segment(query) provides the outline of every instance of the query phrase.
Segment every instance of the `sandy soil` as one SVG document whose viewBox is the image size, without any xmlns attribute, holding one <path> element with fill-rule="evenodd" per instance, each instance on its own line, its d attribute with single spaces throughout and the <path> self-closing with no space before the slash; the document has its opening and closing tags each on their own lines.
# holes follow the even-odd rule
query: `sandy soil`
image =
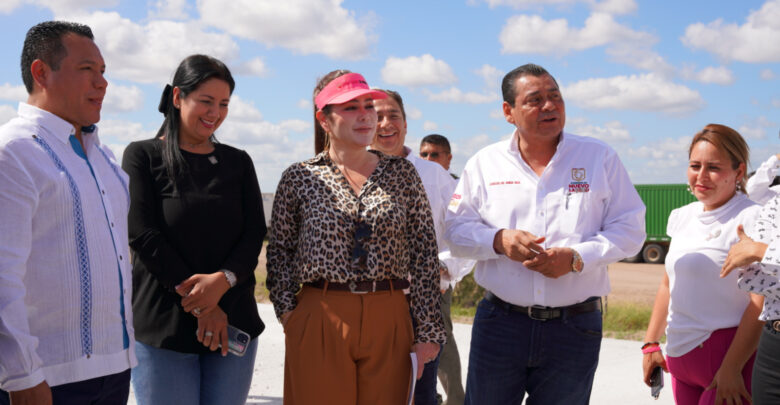
<svg viewBox="0 0 780 405">
<path fill-rule="evenodd" d="M 611 292 L 607 298 L 613 302 L 623 302 L 630 301 L 640 303 L 653 304 L 657 290 L 665 272 L 663 265 L 655 264 L 643 264 L 625 263 L 619 262 L 609 266 L 608 269 L 611 285 Z"/>
</svg>

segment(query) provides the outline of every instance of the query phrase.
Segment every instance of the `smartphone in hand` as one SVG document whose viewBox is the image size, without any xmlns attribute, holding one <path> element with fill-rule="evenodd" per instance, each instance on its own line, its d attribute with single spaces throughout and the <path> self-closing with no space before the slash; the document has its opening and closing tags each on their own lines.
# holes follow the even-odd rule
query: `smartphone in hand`
<svg viewBox="0 0 780 405">
<path fill-rule="evenodd" d="M 656 366 L 653 370 L 651 374 L 650 379 L 651 396 L 658 400 L 662 387 L 663 389 L 664 383 L 663 370 L 660 366 Z"/>
<path fill-rule="evenodd" d="M 230 325 L 229 324 L 227 328 L 228 336 L 228 352 L 240 357 L 242 357 L 245 353 L 251 338 L 247 333 L 241 330 Z"/>
<path fill-rule="evenodd" d="M 244 355 L 247 349 L 249 343 L 251 339 L 250 335 L 243 331 L 231 325 L 227 325 L 228 341 L 228 352 L 240 357 Z M 221 344 L 217 346 L 220 348 L 223 346 Z M 196 328 L 196 336 L 198 332 Z"/>
</svg>

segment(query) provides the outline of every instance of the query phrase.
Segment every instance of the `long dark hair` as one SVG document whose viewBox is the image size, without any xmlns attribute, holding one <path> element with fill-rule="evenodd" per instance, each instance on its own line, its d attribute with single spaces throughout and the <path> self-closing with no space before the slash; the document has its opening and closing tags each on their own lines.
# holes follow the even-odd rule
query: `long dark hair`
<svg viewBox="0 0 780 405">
<path fill-rule="evenodd" d="M 316 116 L 318 110 L 316 104 L 314 101 L 319 93 L 332 81 L 339 77 L 353 72 L 343 69 L 338 69 L 330 72 L 318 80 L 318 82 L 313 92 L 314 116 L 314 123 L 315 135 L 314 139 L 315 155 L 329 148 L 329 136 L 321 126 Z M 330 105 L 325 105 L 322 110 L 326 117 L 330 112 Z"/>
<path fill-rule="evenodd" d="M 167 85 L 162 94 L 158 110 L 166 116 L 155 138 L 162 138 L 162 159 L 170 179 L 176 181 L 187 169 L 187 164 L 179 148 L 179 133 L 181 121 L 180 110 L 173 105 L 173 87 L 178 87 L 180 92 L 180 98 L 185 98 L 194 91 L 204 82 L 215 77 L 228 83 L 231 96 L 235 86 L 235 82 L 227 66 L 219 60 L 207 55 L 196 54 L 189 56 L 182 61 L 175 72 L 171 85 Z M 212 134 L 209 141 L 216 142 L 214 135 Z"/>
</svg>

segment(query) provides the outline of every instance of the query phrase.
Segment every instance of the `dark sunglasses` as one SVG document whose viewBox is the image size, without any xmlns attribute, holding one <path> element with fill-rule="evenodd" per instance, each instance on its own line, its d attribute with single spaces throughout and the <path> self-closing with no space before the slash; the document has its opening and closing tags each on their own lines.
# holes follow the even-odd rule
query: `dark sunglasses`
<svg viewBox="0 0 780 405">
<path fill-rule="evenodd" d="M 354 246 L 352 252 L 352 264 L 366 269 L 368 251 L 362 246 L 364 241 L 371 237 L 372 232 L 369 225 L 362 221 L 358 221 L 354 235 Z"/>
<path fill-rule="evenodd" d="M 429 156 L 434 159 L 437 159 L 440 155 L 440 153 L 438 152 L 420 152 L 420 156 L 423 158 L 427 158 Z"/>
</svg>

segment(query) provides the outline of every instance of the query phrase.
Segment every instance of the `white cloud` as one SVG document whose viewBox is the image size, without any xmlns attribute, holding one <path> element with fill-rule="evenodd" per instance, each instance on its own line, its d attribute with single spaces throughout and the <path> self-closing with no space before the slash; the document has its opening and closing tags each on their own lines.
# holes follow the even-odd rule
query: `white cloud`
<svg viewBox="0 0 780 405">
<path fill-rule="evenodd" d="M 22 4 L 22 0 L 3 0 L 0 4 L 0 14 L 9 14 L 19 6 Z"/>
<path fill-rule="evenodd" d="M 245 101 L 240 97 L 235 94 L 230 97 L 228 118 L 232 120 L 250 121 L 263 119 L 262 113 L 255 107 L 253 102 L 249 101 Z"/>
<path fill-rule="evenodd" d="M 505 73 L 491 65 L 485 64 L 478 69 L 473 72 L 484 79 L 484 81 L 487 88 L 494 89 L 500 87 L 501 81 Z"/>
<path fill-rule="evenodd" d="M 355 13 L 342 7 L 342 0 L 289 0 L 282 2 L 275 0 L 198 0 L 197 6 L 203 21 L 232 35 L 262 43 L 268 46 L 280 46 L 302 54 L 322 54 L 334 59 L 358 60 L 368 56 L 370 45 L 375 39 L 369 30 L 374 23 L 374 17 L 370 14 L 360 19 L 356 18 Z"/>
<path fill-rule="evenodd" d="M 23 85 L 13 85 L 9 83 L 5 83 L 2 85 L 0 85 L 0 100 L 17 101 L 26 101 L 28 97 L 28 93 Z"/>
<path fill-rule="evenodd" d="M 570 27 L 566 19 L 546 20 L 537 15 L 517 15 L 508 19 L 499 36 L 502 47 L 502 53 L 531 53 L 561 55 L 574 51 L 580 51 L 601 46 L 607 47 L 606 51 L 615 61 L 644 70 L 649 70 L 667 74 L 672 70 L 665 59 L 650 49 L 657 42 L 657 38 L 649 33 L 634 30 L 615 21 L 612 15 L 602 12 L 594 12 L 586 20 L 582 29 Z"/>
<path fill-rule="evenodd" d="M 772 80 L 776 77 L 774 72 L 770 69 L 763 69 L 760 73 L 760 78 L 767 81 Z"/>
<path fill-rule="evenodd" d="M 683 68 L 681 71 L 681 76 L 686 79 L 695 80 L 702 83 L 709 84 L 729 85 L 733 84 L 736 80 L 732 71 L 723 66 L 717 67 L 713 67 L 709 66 L 697 72 L 692 68 Z"/>
<path fill-rule="evenodd" d="M 773 98 L 772 103 L 773 106 L 777 108 L 780 108 L 780 98 Z"/>
<path fill-rule="evenodd" d="M 547 6 L 552 4 L 563 5 L 569 5 L 577 3 L 585 3 L 595 11 L 613 14 L 625 14 L 634 12 L 637 8 L 636 0 L 604 0 L 600 1 L 592 0 L 484 0 L 491 8 L 498 6 L 509 6 L 518 9 Z"/>
<path fill-rule="evenodd" d="M 436 93 L 426 90 L 424 92 L 430 101 L 450 103 L 484 104 L 494 102 L 500 99 L 499 98 L 498 94 L 494 92 L 484 94 L 473 92 L 464 92 L 454 86 L 449 89 Z"/>
<path fill-rule="evenodd" d="M 489 115 L 491 118 L 505 120 L 505 116 L 502 109 L 494 109 L 496 110 L 491 110 L 491 111 Z"/>
<path fill-rule="evenodd" d="M 422 111 L 416 108 L 412 107 L 405 107 L 407 119 L 416 120 L 421 119 L 423 115 Z"/>
<path fill-rule="evenodd" d="M 248 61 L 241 63 L 235 70 L 236 73 L 241 74 L 261 77 L 265 77 L 268 73 L 268 69 L 264 61 L 261 57 L 256 57 Z"/>
<path fill-rule="evenodd" d="M 634 141 L 627 128 L 620 121 L 610 121 L 605 123 L 604 126 L 597 126 L 589 124 L 584 119 L 580 120 L 567 119 L 567 126 L 570 126 L 571 132 L 579 135 L 592 137 L 608 143 L 626 143 Z"/>
<path fill-rule="evenodd" d="M 89 9 L 102 8 L 109 8 L 117 6 L 119 4 L 119 0 L 25 0 L 25 3 L 33 4 L 51 9 L 55 15 L 62 14 L 70 14 L 85 11 Z"/>
<path fill-rule="evenodd" d="M 439 128 L 437 124 L 435 122 L 429 121 L 425 121 L 423 124 L 423 129 L 426 131 L 435 131 Z"/>
<path fill-rule="evenodd" d="M 103 110 L 110 113 L 136 111 L 142 108 L 144 100 L 143 92 L 136 86 L 127 86 L 117 85 L 109 82 L 103 104 Z"/>
<path fill-rule="evenodd" d="M 17 116 L 17 112 L 15 108 L 9 105 L 0 104 L 0 125 L 3 125 L 11 119 Z"/>
<path fill-rule="evenodd" d="M 152 9 L 149 14 L 150 19 L 184 20 L 189 19 L 189 12 L 190 6 L 187 2 L 187 0 L 157 0 L 154 4 Z"/>
<path fill-rule="evenodd" d="M 761 116 L 756 119 L 741 126 L 737 130 L 742 136 L 748 139 L 759 140 L 766 139 L 767 135 L 767 129 L 775 129 L 777 124 L 769 120 L 765 116 Z"/>
<path fill-rule="evenodd" d="M 159 128 L 150 129 L 144 128 L 140 122 L 111 119 L 103 119 L 98 124 L 101 138 L 105 143 L 123 144 L 125 145 L 130 142 L 149 139 L 155 136 Z M 117 158 L 121 158 L 121 154 L 117 154 Z M 162 124 L 162 118 L 159 123 Z"/>
<path fill-rule="evenodd" d="M 509 18 L 500 35 L 500 41 L 502 45 L 502 53 L 523 53 L 562 54 L 572 51 L 579 51 L 594 47 L 607 45 L 614 42 L 631 42 L 637 45 L 655 42 L 655 38 L 649 34 L 633 30 L 616 22 L 611 15 L 603 13 L 593 13 L 587 19 L 582 29 L 569 27 L 567 19 L 546 20 L 539 16 L 518 15 Z"/>
<path fill-rule="evenodd" d="M 704 100 L 698 92 L 682 85 L 673 83 L 653 73 L 648 74 L 588 79 L 577 82 L 563 89 L 564 98 L 588 109 L 608 109 L 652 111 L 676 114 L 686 113 L 700 109 L 704 104 Z"/>
<path fill-rule="evenodd" d="M 626 153 L 628 157 L 623 160 L 640 169 L 631 178 L 636 183 L 658 183 L 660 179 L 668 179 L 674 182 L 686 183 L 686 170 L 688 162 L 688 149 L 693 135 L 686 135 L 676 138 L 653 139 L 650 143 L 634 148 L 629 148 Z"/>
<path fill-rule="evenodd" d="M 305 99 L 300 99 L 297 103 L 298 108 L 303 109 L 312 110 L 313 108 L 313 104 L 311 100 Z"/>
<path fill-rule="evenodd" d="M 718 19 L 707 24 L 697 23 L 687 26 L 684 35 L 681 39 L 684 44 L 693 49 L 702 49 L 711 53 L 726 61 L 738 61 L 750 63 L 765 63 L 780 62 L 780 7 L 780 0 L 770 0 L 765 2 L 759 10 L 751 12 L 744 24 L 725 23 L 723 19 Z"/>
<path fill-rule="evenodd" d="M 431 85 L 442 85 L 451 84 L 457 82 L 457 78 L 448 64 L 442 60 L 438 60 L 428 53 L 421 56 L 412 56 L 405 58 L 389 57 L 381 70 L 382 80 L 391 85 L 397 85 L 413 87 Z"/>
<path fill-rule="evenodd" d="M 116 12 L 96 12 L 89 15 L 57 16 L 61 18 L 77 20 L 91 26 L 95 35 L 95 39 L 107 63 L 107 73 L 114 77 L 144 83 L 166 83 L 171 79 L 176 68 L 184 57 L 196 53 L 204 53 L 216 57 L 229 65 L 238 57 L 239 46 L 226 34 L 206 32 L 201 24 L 194 22 L 179 22 L 158 20 L 150 21 L 145 25 L 141 25 L 121 16 Z"/>
</svg>

